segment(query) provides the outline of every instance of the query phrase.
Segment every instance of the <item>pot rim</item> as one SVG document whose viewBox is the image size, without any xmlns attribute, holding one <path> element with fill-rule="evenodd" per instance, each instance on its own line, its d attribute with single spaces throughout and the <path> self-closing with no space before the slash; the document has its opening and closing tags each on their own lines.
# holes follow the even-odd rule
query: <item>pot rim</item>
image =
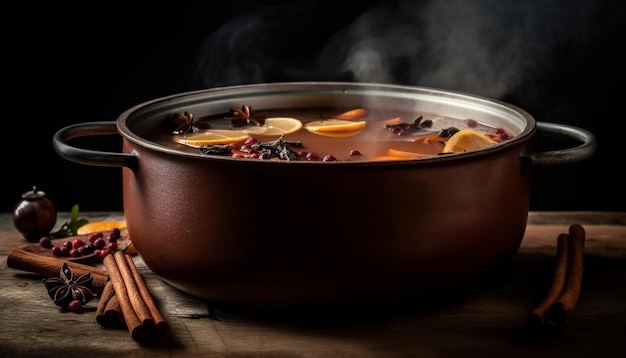
<svg viewBox="0 0 626 358">
<path fill-rule="evenodd" d="M 516 146 L 530 139 L 536 130 L 537 123 L 533 116 L 519 107 L 502 101 L 463 92 L 416 86 L 374 83 L 332 82 L 281 82 L 246 84 L 212 88 L 180 93 L 153 99 L 134 106 L 122 113 L 116 121 L 117 130 L 125 138 L 136 145 L 154 151 L 172 155 L 197 158 L 209 161 L 231 162 L 247 162 L 259 165 L 283 165 L 298 166 L 302 165 L 347 166 L 353 167 L 366 166 L 398 166 L 458 160 L 484 155 L 505 150 L 512 146 Z M 517 133 L 510 139 L 489 147 L 473 151 L 417 158 L 412 158 L 383 161 L 337 161 L 333 162 L 311 161 L 270 161 L 188 152 L 147 140 L 130 128 L 141 125 L 141 120 L 152 117 L 184 112 L 183 108 L 196 106 L 210 102 L 221 103 L 219 108 L 231 108 L 240 106 L 244 97 L 248 96 L 256 99 L 273 96 L 297 96 L 295 95 L 314 96 L 361 96 L 375 98 L 388 98 L 418 101 L 427 99 L 432 104 L 444 106 L 465 106 L 472 110 L 501 118 L 506 118 Z"/>
</svg>

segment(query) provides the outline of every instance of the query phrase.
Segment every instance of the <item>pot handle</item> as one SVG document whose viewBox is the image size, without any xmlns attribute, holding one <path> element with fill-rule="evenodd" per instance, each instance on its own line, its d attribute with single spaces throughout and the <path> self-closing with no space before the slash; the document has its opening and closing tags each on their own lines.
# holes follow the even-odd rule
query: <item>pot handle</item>
<svg viewBox="0 0 626 358">
<path fill-rule="evenodd" d="M 128 168 L 135 172 L 138 166 L 137 156 L 134 154 L 128 154 L 105 152 L 79 148 L 66 143 L 71 139 L 81 137 L 107 135 L 119 134 L 117 129 L 116 122 L 107 121 L 109 122 L 93 122 L 71 125 L 63 128 L 56 132 L 53 138 L 53 148 L 60 156 L 70 161 L 78 163 L 96 166 L 118 167 L 123 166 Z"/>
<path fill-rule="evenodd" d="M 534 166 L 542 166 L 566 164 L 581 161 L 590 157 L 596 151 L 597 143 L 595 136 L 590 132 L 581 128 L 567 125 L 542 122 L 537 122 L 537 134 L 549 135 L 582 142 L 579 146 L 567 149 L 541 152 L 522 155 L 522 159 L 524 159 Z"/>
</svg>

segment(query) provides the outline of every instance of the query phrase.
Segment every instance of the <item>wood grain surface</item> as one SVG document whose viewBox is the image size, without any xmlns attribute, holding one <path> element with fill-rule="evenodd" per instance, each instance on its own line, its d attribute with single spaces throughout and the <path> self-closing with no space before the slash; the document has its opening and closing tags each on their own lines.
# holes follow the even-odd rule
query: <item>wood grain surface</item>
<svg viewBox="0 0 626 358">
<path fill-rule="evenodd" d="M 338 309 L 284 312 L 217 306 L 190 296 L 169 286 L 147 268 L 138 255 L 134 259 L 149 289 L 171 328 L 171 334 L 157 346 L 143 346 L 133 341 L 126 329 L 106 329 L 96 322 L 95 315 L 98 299 L 94 299 L 81 314 L 66 312 L 55 306 L 48 296 L 39 276 L 7 267 L 6 260 L 11 250 L 27 243 L 13 225 L 10 213 L 0 214 L 0 357 L 46 357 L 50 356 L 81 357 L 199 356 L 208 357 L 456 357 L 469 355 L 491 357 L 626 357 L 626 213 L 604 212 L 531 212 L 525 237 L 518 253 L 508 265 L 475 290 L 446 301 L 427 306 L 403 302 Z M 547 342 L 535 340 L 529 332 L 527 316 L 547 291 L 555 259 L 557 237 L 573 223 L 582 224 L 586 231 L 583 281 L 579 300 L 564 331 L 557 339 Z M 91 221 L 123 219 L 122 213 L 93 212 L 80 214 Z M 59 224 L 67 220 L 67 213 L 60 213 Z"/>
</svg>

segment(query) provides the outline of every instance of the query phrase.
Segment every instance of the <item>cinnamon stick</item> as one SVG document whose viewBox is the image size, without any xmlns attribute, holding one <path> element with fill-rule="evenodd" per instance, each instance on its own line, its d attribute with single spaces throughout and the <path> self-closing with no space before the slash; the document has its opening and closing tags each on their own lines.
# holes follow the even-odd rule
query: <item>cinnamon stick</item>
<svg viewBox="0 0 626 358">
<path fill-rule="evenodd" d="M 582 282 L 585 234 L 584 228 L 578 224 L 571 224 L 569 228 L 568 234 L 562 233 L 557 237 L 557 258 L 552 280 L 547 294 L 543 301 L 529 314 L 529 321 L 532 327 L 544 337 L 552 337 L 559 334 L 564 327 L 578 300 Z"/>
<path fill-rule="evenodd" d="M 529 318 L 530 323 L 535 326 L 539 326 L 545 323 L 546 314 L 560 296 L 565 284 L 567 271 L 568 239 L 568 235 L 564 233 L 558 235 L 557 240 L 556 263 L 554 269 L 551 283 L 546 296 L 542 302 L 530 313 Z"/>
<path fill-rule="evenodd" d="M 168 329 L 168 325 L 165 319 L 160 312 L 156 303 L 153 299 L 148 289 L 131 256 L 129 255 L 124 255 L 128 265 L 132 273 L 134 280 L 137 284 L 141 297 L 146 304 L 153 321 L 158 332 L 158 334 L 164 334 L 167 329 Z"/>
<path fill-rule="evenodd" d="M 105 285 L 102 293 L 99 299 L 99 304 L 96 311 L 96 321 L 104 327 L 115 328 L 123 327 L 125 324 L 119 301 L 115 293 L 112 282 L 108 281 Z"/>
<path fill-rule="evenodd" d="M 124 320 L 131 335 L 134 340 L 140 343 L 152 343 L 160 339 L 167 329 L 167 324 L 158 310 L 137 270 L 138 280 L 133 273 L 136 268 L 134 261 L 121 251 L 118 251 L 111 255 L 107 255 L 103 261 L 109 273 L 110 279 L 116 295 L 119 301 Z M 157 314 L 153 317 L 151 312 L 157 312 Z M 126 255 L 132 260 L 127 260 Z M 147 295 L 148 299 L 143 298 Z"/>
<path fill-rule="evenodd" d="M 568 265 L 567 278 L 563 289 L 560 296 L 548 312 L 547 316 L 548 324 L 561 328 L 565 326 L 578 300 L 582 284 L 583 264 L 585 237 L 585 229 L 580 225 L 576 224 L 572 224 L 569 229 L 568 244 Z"/>
<path fill-rule="evenodd" d="M 108 279 L 108 274 L 106 270 L 91 266 L 57 258 L 38 255 L 20 248 L 11 251 L 7 259 L 7 267 L 38 274 L 46 278 L 57 277 L 64 263 L 69 266 L 75 274 L 79 276 L 89 271 L 93 279 L 91 289 L 97 296 L 101 294 Z"/>
</svg>

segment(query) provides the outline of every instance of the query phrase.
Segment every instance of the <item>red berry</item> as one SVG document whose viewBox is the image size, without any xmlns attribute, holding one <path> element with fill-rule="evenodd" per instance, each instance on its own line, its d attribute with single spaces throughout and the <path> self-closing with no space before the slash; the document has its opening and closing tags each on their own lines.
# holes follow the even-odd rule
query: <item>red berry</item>
<svg viewBox="0 0 626 358">
<path fill-rule="evenodd" d="M 52 254 L 55 256 L 63 256 L 62 249 L 63 248 L 59 247 L 55 246 L 56 247 L 52 247 Z"/>
<path fill-rule="evenodd" d="M 94 243 L 97 238 L 102 237 L 103 237 L 103 234 L 101 233 L 93 233 L 89 235 L 87 241 L 90 243 Z"/>
<path fill-rule="evenodd" d="M 104 239 L 105 238 L 99 237 L 93 243 L 96 249 L 103 249 L 106 245 L 106 240 Z"/>
<path fill-rule="evenodd" d="M 69 250 L 69 256 L 72 257 L 78 257 L 82 256 L 80 251 L 77 249 L 73 249 Z"/>
<path fill-rule="evenodd" d="M 354 149 L 352 149 L 349 154 L 351 156 L 360 156 L 361 154 L 362 153 L 358 150 Z"/>
<path fill-rule="evenodd" d="M 111 252 L 107 249 L 99 249 L 95 251 L 96 255 L 98 258 L 98 259 L 102 260 Z"/>
<path fill-rule="evenodd" d="M 40 246 L 41 246 L 45 248 L 52 248 L 52 246 L 53 246 L 50 238 L 46 236 L 43 236 L 39 241 Z"/>
<path fill-rule="evenodd" d="M 73 243 L 70 241 L 65 241 L 62 245 L 62 246 L 67 248 L 69 250 L 73 248 Z"/>
<path fill-rule="evenodd" d="M 60 251 L 61 255 L 59 256 L 65 256 L 65 257 L 69 256 L 69 253 L 70 249 L 66 246 L 62 246 L 61 248 L 60 246 Z"/>
<path fill-rule="evenodd" d="M 333 155 L 329 154 L 327 155 L 323 158 L 324 163 L 325 162 L 336 161 L 336 159 Z"/>
<path fill-rule="evenodd" d="M 118 245 L 116 241 L 112 241 L 114 242 L 109 242 L 108 249 L 108 250 L 113 252 L 117 250 Z"/>
<path fill-rule="evenodd" d="M 71 312 L 78 313 L 80 313 L 82 310 L 82 302 L 79 300 L 74 300 L 69 303 L 68 308 Z"/>
<path fill-rule="evenodd" d="M 84 243 L 82 239 L 75 239 L 72 244 L 73 248 L 76 249 L 84 245 Z"/>
<path fill-rule="evenodd" d="M 254 137 L 248 137 L 244 142 L 245 145 L 252 145 L 258 142 L 258 140 Z"/>
<path fill-rule="evenodd" d="M 478 124 L 478 122 L 476 120 L 472 119 L 467 119 L 464 121 L 467 127 L 473 128 L 477 126 Z"/>
</svg>

